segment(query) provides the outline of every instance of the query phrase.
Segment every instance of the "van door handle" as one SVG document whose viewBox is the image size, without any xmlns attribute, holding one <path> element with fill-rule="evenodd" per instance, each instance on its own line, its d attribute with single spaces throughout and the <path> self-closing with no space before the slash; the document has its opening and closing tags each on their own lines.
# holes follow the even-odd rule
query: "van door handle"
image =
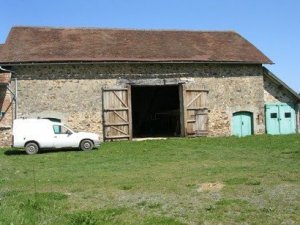
<svg viewBox="0 0 300 225">
<path fill-rule="evenodd" d="M 57 136 L 54 136 L 54 138 L 57 138 Z"/>
</svg>

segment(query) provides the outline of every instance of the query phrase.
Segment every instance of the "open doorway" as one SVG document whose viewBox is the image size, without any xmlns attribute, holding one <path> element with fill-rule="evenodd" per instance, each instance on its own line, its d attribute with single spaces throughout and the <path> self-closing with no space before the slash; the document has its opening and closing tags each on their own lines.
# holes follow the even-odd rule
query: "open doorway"
<svg viewBox="0 0 300 225">
<path fill-rule="evenodd" d="M 180 136 L 180 112 L 179 89 L 178 85 L 174 85 L 168 86 L 131 86 L 132 106 L 132 119 L 133 137 L 161 137 Z"/>
</svg>

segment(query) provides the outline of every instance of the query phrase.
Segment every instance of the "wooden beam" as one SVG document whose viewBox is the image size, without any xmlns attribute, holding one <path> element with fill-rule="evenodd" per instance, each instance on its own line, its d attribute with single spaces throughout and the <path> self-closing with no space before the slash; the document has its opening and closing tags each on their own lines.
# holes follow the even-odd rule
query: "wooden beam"
<svg viewBox="0 0 300 225">
<path fill-rule="evenodd" d="M 125 135 L 129 134 L 124 131 L 115 127 L 116 126 L 111 126 L 109 127 L 115 130 L 120 131 L 118 132 L 125 134 Z M 109 137 L 108 136 L 108 138 L 109 138 Z"/>
<path fill-rule="evenodd" d="M 125 122 L 127 123 L 129 121 L 127 120 L 121 116 L 121 115 L 116 112 L 118 111 L 111 111 L 114 113 L 121 119 Z"/>
<path fill-rule="evenodd" d="M 129 89 L 125 88 L 103 88 L 104 93 L 105 92 L 108 91 L 106 92 L 115 91 L 122 91 L 126 90 L 126 91 Z"/>
<path fill-rule="evenodd" d="M 127 126 L 130 124 L 128 123 L 108 123 L 104 124 L 104 126 Z"/>
<path fill-rule="evenodd" d="M 187 110 L 208 110 L 208 108 L 206 107 L 195 107 L 191 108 L 187 108 Z"/>
<path fill-rule="evenodd" d="M 128 107 L 128 105 L 117 95 L 115 91 L 113 91 L 114 94 L 125 107 Z"/>
<path fill-rule="evenodd" d="M 133 133 L 132 128 L 133 127 L 132 122 L 132 111 L 131 96 L 131 87 L 129 84 L 127 87 L 128 92 L 127 90 L 128 107 L 128 112 L 127 116 L 128 114 L 129 132 L 129 140 L 132 140 Z"/>
<path fill-rule="evenodd" d="M 200 93 L 195 96 L 197 97 L 195 97 L 188 103 L 186 107 L 188 108 L 193 102 L 201 96 L 201 93 Z"/>
<path fill-rule="evenodd" d="M 125 138 L 129 139 L 131 137 L 128 135 L 124 135 L 120 136 L 110 136 L 105 139 L 121 139 Z"/>
<path fill-rule="evenodd" d="M 188 89 L 185 91 L 190 92 L 209 92 L 209 90 L 207 89 Z"/>
<path fill-rule="evenodd" d="M 103 109 L 103 111 L 127 111 L 130 109 L 126 107 L 127 108 L 111 108 Z"/>
</svg>

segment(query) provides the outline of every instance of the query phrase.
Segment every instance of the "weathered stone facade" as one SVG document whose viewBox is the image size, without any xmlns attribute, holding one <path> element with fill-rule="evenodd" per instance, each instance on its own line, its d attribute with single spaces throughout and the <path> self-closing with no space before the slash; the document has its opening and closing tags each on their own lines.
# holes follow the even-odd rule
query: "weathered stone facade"
<svg viewBox="0 0 300 225">
<path fill-rule="evenodd" d="M 210 111 L 209 116 L 209 135 L 214 136 L 218 136 L 231 135 L 231 122 L 233 113 L 241 111 L 247 111 L 253 113 L 253 126 L 255 134 L 260 134 L 265 132 L 264 127 L 264 102 L 262 97 L 263 95 L 263 76 L 249 76 L 233 77 L 228 77 L 197 78 L 196 77 L 195 82 L 198 86 L 203 85 L 209 89 L 209 107 Z"/>
<path fill-rule="evenodd" d="M 59 118 L 76 130 L 82 130 L 95 132 L 102 136 L 102 97 L 101 89 L 104 87 L 112 87 L 125 85 L 124 79 L 138 80 L 139 79 L 161 79 L 165 81 L 174 78 L 179 78 L 196 87 L 204 87 L 209 90 L 209 136 L 218 136 L 231 135 L 231 121 L 233 113 L 239 111 L 249 111 L 253 113 L 254 125 L 254 133 L 264 133 L 264 106 L 263 73 L 261 65 L 204 64 L 156 64 L 152 63 L 146 64 L 112 64 L 76 64 L 16 66 L 12 69 L 18 73 L 14 76 L 18 79 L 18 117 L 52 117 Z M 14 81 L 12 85 L 14 88 Z"/>
<path fill-rule="evenodd" d="M 13 112 L 13 103 L 11 94 L 8 90 L 6 85 L 0 85 L 0 113 L 1 111 L 0 118 L 0 146 L 10 146 L 11 144 L 11 135 L 12 129 L 11 131 L 12 126 Z"/>
<path fill-rule="evenodd" d="M 264 76 L 264 101 L 267 103 L 277 103 L 279 102 L 292 103 L 296 102 L 296 100 L 294 96 L 290 93 L 281 85 L 279 85 L 273 82 L 266 76 Z"/>
<path fill-rule="evenodd" d="M 18 80 L 18 117 L 34 118 L 39 117 L 48 117 L 59 118 L 75 130 L 82 130 L 100 133 L 102 132 L 102 125 L 101 127 L 102 119 L 101 108 L 102 104 L 101 93 L 101 88 L 105 86 L 110 86 L 115 84 L 116 80 L 109 79 L 101 80 L 90 79 L 85 80 L 61 79 L 54 79 L 52 80 Z"/>
</svg>

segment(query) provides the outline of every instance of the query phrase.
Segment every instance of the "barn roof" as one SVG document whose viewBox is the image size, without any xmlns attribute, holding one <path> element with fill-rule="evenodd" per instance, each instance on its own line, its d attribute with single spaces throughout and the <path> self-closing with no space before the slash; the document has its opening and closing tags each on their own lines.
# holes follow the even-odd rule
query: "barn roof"
<svg viewBox="0 0 300 225">
<path fill-rule="evenodd" d="M 23 63 L 54 62 L 144 62 L 216 62 L 239 63 L 271 64 L 273 62 L 261 52 L 253 45 L 237 33 L 232 31 L 193 31 L 159 30 L 134 30 L 79 28 L 60 28 L 38 27 L 12 27 L 5 44 L 0 49 L 0 63 L 5 64 Z"/>
</svg>

